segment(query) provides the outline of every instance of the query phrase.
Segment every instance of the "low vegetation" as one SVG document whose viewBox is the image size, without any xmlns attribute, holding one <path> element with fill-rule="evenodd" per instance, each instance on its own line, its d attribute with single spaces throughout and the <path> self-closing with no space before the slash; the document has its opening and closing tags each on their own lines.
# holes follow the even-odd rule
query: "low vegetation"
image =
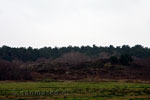
<svg viewBox="0 0 150 100">
<path fill-rule="evenodd" d="M 0 99 L 3 100 L 35 100 L 33 99 L 40 100 L 149 100 L 150 98 L 150 84 L 131 83 L 115 82 L 74 82 L 66 81 L 64 82 L 0 82 Z"/>
</svg>

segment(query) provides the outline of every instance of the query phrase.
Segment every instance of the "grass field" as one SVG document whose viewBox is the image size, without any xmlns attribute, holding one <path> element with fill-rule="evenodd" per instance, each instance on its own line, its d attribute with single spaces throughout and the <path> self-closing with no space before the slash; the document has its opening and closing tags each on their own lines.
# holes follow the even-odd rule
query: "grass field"
<svg viewBox="0 0 150 100">
<path fill-rule="evenodd" d="M 0 100 L 150 100 L 150 84 L 133 83 L 115 82 L 68 82 L 70 81 L 64 82 L 10 82 L 6 81 L 8 82 L 0 82 Z"/>
</svg>

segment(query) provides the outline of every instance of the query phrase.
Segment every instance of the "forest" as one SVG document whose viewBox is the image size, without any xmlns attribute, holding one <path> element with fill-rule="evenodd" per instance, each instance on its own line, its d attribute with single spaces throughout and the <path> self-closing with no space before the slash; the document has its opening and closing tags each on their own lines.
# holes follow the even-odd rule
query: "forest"
<svg viewBox="0 0 150 100">
<path fill-rule="evenodd" d="M 52 47 L 35 48 L 30 47 L 26 48 L 24 47 L 16 48 L 7 46 L 3 45 L 5 46 L 0 47 L 0 59 L 1 59 L 9 61 L 17 60 L 25 62 L 30 61 L 35 61 L 41 58 L 50 59 L 48 58 L 54 59 L 59 57 L 66 53 L 71 52 L 77 52 L 85 54 L 86 56 L 93 57 L 97 57 L 102 53 L 106 53 L 110 55 L 117 54 L 128 54 L 128 55 L 140 58 L 145 58 L 150 57 L 150 48 L 146 47 L 144 47 L 141 45 L 136 45 L 132 47 L 131 47 L 128 45 L 119 46 L 115 47 L 112 45 L 104 47 L 100 46 L 92 45 L 94 46 L 82 46 L 80 47 L 76 46 L 60 47 L 50 48 Z"/>
</svg>

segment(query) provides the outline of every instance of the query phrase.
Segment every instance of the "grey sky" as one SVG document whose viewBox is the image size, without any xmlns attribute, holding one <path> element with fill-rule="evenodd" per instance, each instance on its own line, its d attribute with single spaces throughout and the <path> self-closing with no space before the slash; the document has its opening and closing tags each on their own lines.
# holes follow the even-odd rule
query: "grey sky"
<svg viewBox="0 0 150 100">
<path fill-rule="evenodd" d="M 150 47 L 150 0 L 0 0 L 0 46 L 5 45 L 14 47 L 18 47 L 22 46 L 26 47 L 30 46 L 35 47 L 52 46 L 52 47 L 56 46 L 60 47 L 63 46 L 74 45 L 78 46 L 85 45 L 93 45 L 93 44 L 105 46 L 112 44 L 113 45 L 119 45 L 128 44 L 132 46 L 136 44 L 139 44 Z"/>
</svg>

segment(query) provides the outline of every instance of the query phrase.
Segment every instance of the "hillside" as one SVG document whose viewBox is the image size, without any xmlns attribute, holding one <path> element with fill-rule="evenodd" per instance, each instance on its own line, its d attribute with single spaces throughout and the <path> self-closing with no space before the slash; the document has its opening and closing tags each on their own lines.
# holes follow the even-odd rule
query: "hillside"
<svg viewBox="0 0 150 100">
<path fill-rule="evenodd" d="M 25 80 L 42 81 L 63 80 L 80 80 L 97 81 L 105 79 L 118 80 L 125 80 L 132 81 L 137 80 L 150 81 L 150 73 L 149 75 L 150 67 L 150 58 L 148 54 L 149 54 L 150 50 L 149 48 L 145 48 L 139 45 L 132 47 L 126 46 L 124 45 L 119 49 L 112 46 L 108 47 L 90 47 L 91 49 L 84 49 L 88 47 L 84 47 L 79 48 L 79 51 L 73 47 L 69 47 L 64 49 L 65 53 L 62 52 L 64 48 L 58 48 L 57 53 L 45 52 L 43 52 L 48 50 L 51 48 L 32 49 L 32 48 L 25 49 L 21 48 L 16 48 L 4 47 L 0 48 L 0 53 L 1 57 L 0 64 L 0 80 Z M 34 52 L 41 52 L 43 55 L 39 56 Z M 19 54 L 18 52 L 22 50 L 25 50 L 23 54 L 23 52 Z M 30 59 L 34 56 L 37 56 L 37 58 L 33 60 L 34 59 Z M 55 57 L 54 58 L 54 54 L 56 56 L 59 51 L 59 56 Z M 25 61 L 21 58 L 26 58 L 26 61 Z M 56 49 L 57 48 L 53 48 L 52 51 Z M 11 60 L 5 58 L 9 58 L 10 56 Z M 67 52 L 67 49 L 71 49 L 69 50 Z M 42 53 L 41 51 L 42 49 L 43 51 Z M 49 56 L 52 55 L 53 53 L 53 56 Z M 135 51 L 135 53 L 132 52 Z M 28 55 L 26 53 L 27 51 Z M 104 50 L 101 49 L 103 48 Z M 101 52 L 99 51 L 102 50 Z M 31 51 L 33 52 L 28 52 Z M 47 58 L 46 56 L 47 53 Z"/>
</svg>

